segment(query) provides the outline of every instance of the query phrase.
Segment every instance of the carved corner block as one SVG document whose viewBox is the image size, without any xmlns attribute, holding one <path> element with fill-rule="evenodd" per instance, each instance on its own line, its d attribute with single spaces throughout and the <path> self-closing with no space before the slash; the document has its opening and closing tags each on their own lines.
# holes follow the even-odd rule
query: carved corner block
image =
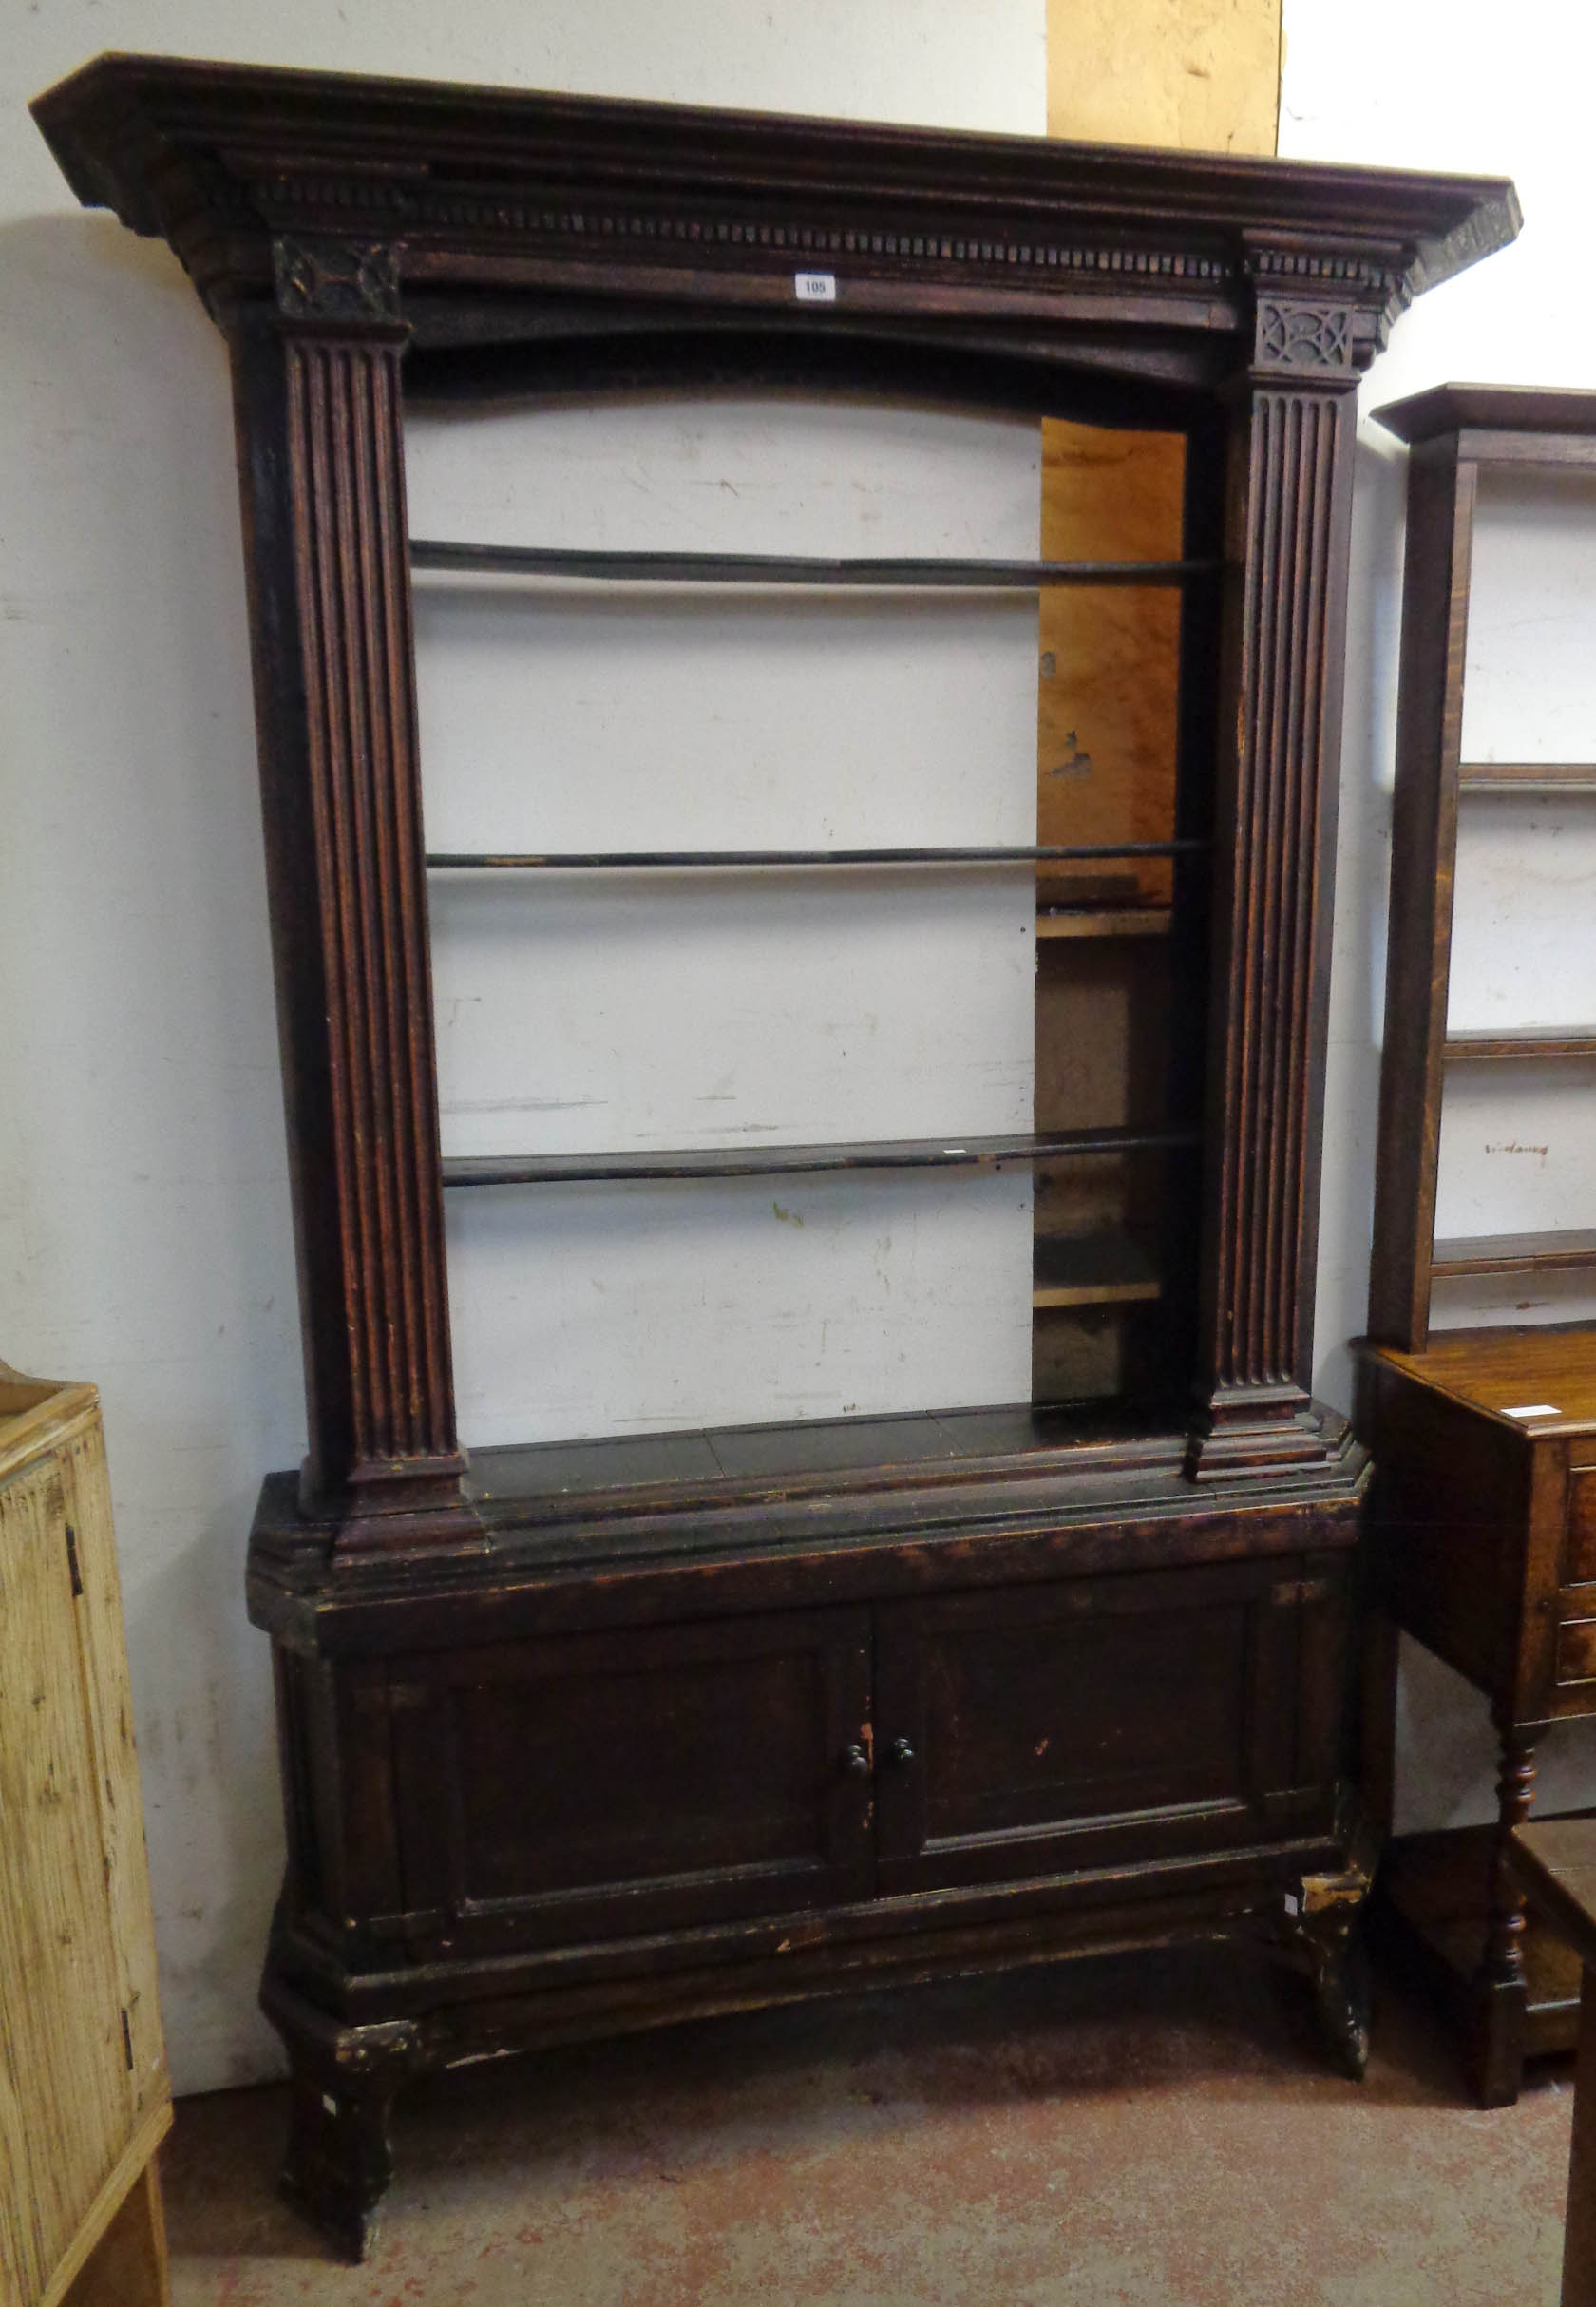
<svg viewBox="0 0 1596 2307">
<path fill-rule="evenodd" d="M 281 235 L 272 241 L 276 305 L 283 318 L 325 324 L 358 323 L 396 326 L 403 320 L 398 247 L 394 243 L 348 240 L 318 235 Z"/>
<path fill-rule="evenodd" d="M 1355 312 L 1346 304 L 1286 301 L 1275 296 L 1259 295 L 1255 310 L 1254 365 L 1257 369 L 1320 373 L 1355 371 Z"/>
<path fill-rule="evenodd" d="M 1412 296 L 1404 275 L 1377 252 L 1363 255 L 1254 240 L 1247 247 L 1244 266 L 1254 291 L 1252 372 L 1255 378 L 1300 378 L 1324 385 L 1340 378 L 1353 385 L 1386 341 L 1392 321 Z"/>
</svg>

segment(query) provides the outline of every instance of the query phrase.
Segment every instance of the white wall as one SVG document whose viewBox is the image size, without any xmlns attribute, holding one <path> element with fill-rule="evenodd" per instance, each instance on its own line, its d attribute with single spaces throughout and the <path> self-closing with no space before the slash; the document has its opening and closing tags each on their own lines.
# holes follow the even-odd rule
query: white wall
<svg viewBox="0 0 1596 2307">
<path fill-rule="evenodd" d="M 252 2006 L 282 1854 L 265 1645 L 243 1617 L 243 1545 L 259 1477 L 304 1448 L 299 1351 L 262 881 L 230 412 L 223 349 L 171 256 L 77 208 L 22 107 L 28 98 L 105 47 L 1022 131 L 1044 124 L 1043 0 L 770 0 L 757 8 L 532 0 L 370 0 L 345 10 L 288 0 L 268 10 L 220 0 L 0 0 L 0 1352 L 21 1367 L 97 1380 L 105 1401 L 173 2070 L 180 2090 L 241 2081 L 275 2069 L 277 2047 Z"/>
<path fill-rule="evenodd" d="M 445 1153 L 539 1153 L 996 1134 L 1033 1126 L 1035 874 L 1014 868 L 978 872 L 636 873 L 435 877 L 430 908 Z M 444 852 L 1029 844 L 1035 840 L 1037 608 L 1035 595 L 806 594 L 423 578 L 415 593 L 423 780 L 428 847 Z M 1031 1177 L 924 1173 L 453 1193 L 446 1213 L 457 1404 L 466 1445 L 1024 1399 L 1030 1387 Z M 1033 418 L 729 393 L 408 419 L 410 525 L 416 535 L 570 546 L 1031 558 L 1040 530 L 1039 429 Z"/>
<path fill-rule="evenodd" d="M 1596 21 L 1584 0 L 1540 0 L 1506 14 L 1492 1 L 1283 0 L 1286 52 L 1280 135 L 1282 155 L 1507 174 L 1516 180 L 1527 222 L 1515 245 L 1418 300 L 1361 388 L 1317 1341 L 1320 1392 L 1344 1406 L 1350 1390 L 1344 1341 L 1364 1325 L 1375 1155 L 1406 453 L 1367 413 L 1384 403 L 1447 380 L 1596 387 L 1596 311 L 1582 291 L 1590 215 L 1588 88 L 1596 58 Z M 1465 751 L 1484 759 L 1596 758 L 1596 662 L 1587 610 L 1596 588 L 1596 507 L 1589 489 L 1516 485 L 1481 495 Z M 1596 941 L 1590 930 L 1596 832 L 1592 810 L 1471 803 L 1460 842 L 1452 1012 L 1457 1025 L 1566 1021 L 1596 1015 Z M 1491 1082 L 1463 1072 L 1448 1089 L 1440 1186 L 1440 1230 L 1460 1232 L 1591 1224 L 1596 1206 L 1596 1067 L 1558 1072 L 1509 1067 Z M 1405 1646 L 1397 1824 L 1410 1828 L 1490 1816 L 1495 1763 L 1484 1702 L 1416 1646 Z M 1438 1323 L 1596 1317 L 1587 1277 L 1448 1285 L 1436 1294 Z M 1575 1725 L 1543 1745 L 1541 1797 L 1548 1802 L 1596 1802 L 1596 1744 Z"/>
</svg>

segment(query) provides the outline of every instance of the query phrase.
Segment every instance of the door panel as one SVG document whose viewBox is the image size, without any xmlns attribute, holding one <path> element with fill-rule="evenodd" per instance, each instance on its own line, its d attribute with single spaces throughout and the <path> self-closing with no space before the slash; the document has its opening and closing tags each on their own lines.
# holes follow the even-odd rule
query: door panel
<svg viewBox="0 0 1596 2307">
<path fill-rule="evenodd" d="M 44 1458 L 0 1486 L 0 2164 L 7 2183 L 0 2202 L 0 2256 L 9 2277 L 14 2253 L 22 2297 L 41 2296 L 128 2140 L 137 2088 L 120 1996 L 97 1791 L 97 1764 L 86 1695 L 79 1600 L 75 1598 L 61 1471 L 53 1458 Z"/>
<path fill-rule="evenodd" d="M 878 1887 L 888 1894 L 1133 1861 L 1270 1839 L 1282 1818 L 1328 1806 L 1328 1788 L 1307 1795 L 1297 1786 L 1302 1611 L 1323 1594 L 1279 1561 L 972 1593 L 888 1606 L 877 1615 Z"/>
<path fill-rule="evenodd" d="M 408 1662 L 392 1692 L 407 1901 L 428 1951 L 556 1944 L 857 1899 L 870 1895 L 869 1618 L 864 1608 L 789 1613 L 468 1649 Z"/>
</svg>

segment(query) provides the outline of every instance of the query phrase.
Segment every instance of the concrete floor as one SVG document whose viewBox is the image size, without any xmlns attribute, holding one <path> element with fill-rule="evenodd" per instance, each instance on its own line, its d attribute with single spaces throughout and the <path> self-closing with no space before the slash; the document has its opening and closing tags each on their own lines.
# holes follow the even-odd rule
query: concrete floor
<svg viewBox="0 0 1596 2307">
<path fill-rule="evenodd" d="M 1425 2016 L 1382 1999 L 1369 2079 L 1354 2087 L 1323 2069 L 1299 1981 L 1223 1948 L 1107 1961 L 699 2025 L 439 2077 L 400 2101 L 395 2126 L 397 2175 L 365 2266 L 340 2267 L 272 2190 L 284 2123 L 284 2093 L 272 2088 L 183 2102 L 164 2162 L 175 2307 L 1549 2307 L 1556 2300 L 1572 2088 L 1568 2065 L 1541 2063 L 1517 2107 L 1484 2114 L 1469 2106 L 1445 2042 Z"/>
</svg>

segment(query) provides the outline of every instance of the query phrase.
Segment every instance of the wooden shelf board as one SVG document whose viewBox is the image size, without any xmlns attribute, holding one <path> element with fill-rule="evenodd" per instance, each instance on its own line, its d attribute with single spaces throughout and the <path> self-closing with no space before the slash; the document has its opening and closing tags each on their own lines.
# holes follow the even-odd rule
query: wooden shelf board
<svg viewBox="0 0 1596 2307">
<path fill-rule="evenodd" d="M 866 1489 L 885 1483 L 963 1478 L 984 1466 L 1024 1459 L 1026 1473 L 1083 1462 L 1096 1449 L 1119 1456 L 1130 1446 L 1154 1477 L 1170 1478 L 1180 1464 L 1186 1438 L 1179 1409 L 1157 1412 L 1117 1404 L 1048 1406 L 1028 1401 L 953 1409 L 688 1430 L 528 1444 L 501 1444 L 471 1450 L 468 1481 L 474 1498 L 513 1504 L 523 1516 L 535 1501 L 558 1518 L 573 1497 L 583 1499 L 581 1513 L 618 1516 L 684 1484 L 731 1489 L 750 1481 Z"/>
<path fill-rule="evenodd" d="M 1485 1030 L 1471 1030 L 1448 1034 L 1442 1047 L 1443 1060 L 1449 1062 L 1535 1058 L 1557 1059 L 1583 1059 L 1596 1058 L 1596 1028 L 1543 1026 L 1520 1028 L 1507 1033 Z"/>
<path fill-rule="evenodd" d="M 1086 1234 L 1039 1236 L 1035 1244 L 1033 1306 L 1038 1309 L 1155 1301 L 1162 1295 L 1162 1282 L 1143 1249 L 1130 1237 L 1117 1230 Z"/>
<path fill-rule="evenodd" d="M 1437 1278 L 1596 1268 L 1596 1230 L 1566 1230 L 1443 1239 L 1435 1240 L 1431 1262 L 1432 1276 Z"/>
<path fill-rule="evenodd" d="M 1459 790 L 1464 793 L 1493 795 L 1553 793 L 1596 794 L 1596 763 L 1464 763 L 1459 768 Z"/>
<path fill-rule="evenodd" d="M 1050 909 L 1037 912 L 1036 936 L 1045 940 L 1073 939 L 1168 937 L 1170 931 L 1169 907 L 1145 907 Z"/>
<path fill-rule="evenodd" d="M 1068 863 L 1125 859 L 1165 859 L 1209 848 L 1206 841 L 1186 838 L 1171 841 L 1074 846 L 961 846 L 794 849 L 594 852 L 432 852 L 426 863 L 432 871 L 533 872 L 550 870 L 665 870 L 710 868 L 753 869 L 805 868 L 910 867 L 982 867 L 1006 864 Z"/>
<path fill-rule="evenodd" d="M 791 1146 L 753 1146 L 624 1151 L 540 1155 L 445 1156 L 442 1166 L 445 1188 L 559 1183 L 673 1180 L 919 1169 L 983 1169 L 1006 1162 L 1045 1161 L 1146 1150 L 1172 1150 L 1195 1145 L 1198 1134 L 1192 1129 L 1148 1130 L 1109 1127 L 1068 1132 Z"/>
<path fill-rule="evenodd" d="M 1488 1906 L 1496 1842 L 1496 1828 L 1481 1824 L 1399 1838 L 1388 1846 L 1380 1876 L 1379 1897 L 1388 1923 L 1394 1917 L 1442 1988 L 1462 2006 L 1480 1980 L 1485 1954 Z M 1528 2049 L 1536 2055 L 1574 2046 L 1580 1991 L 1580 1962 L 1531 1904 L 1527 1909 L 1524 1952 L 1528 2003 Z"/>
<path fill-rule="evenodd" d="M 1205 560 L 1069 562 L 942 558 L 826 557 L 536 548 L 434 540 L 410 540 L 410 562 L 417 570 L 468 572 L 643 583 L 945 589 L 1036 590 L 1046 586 L 1176 586 L 1216 574 L 1221 563 Z"/>
</svg>

